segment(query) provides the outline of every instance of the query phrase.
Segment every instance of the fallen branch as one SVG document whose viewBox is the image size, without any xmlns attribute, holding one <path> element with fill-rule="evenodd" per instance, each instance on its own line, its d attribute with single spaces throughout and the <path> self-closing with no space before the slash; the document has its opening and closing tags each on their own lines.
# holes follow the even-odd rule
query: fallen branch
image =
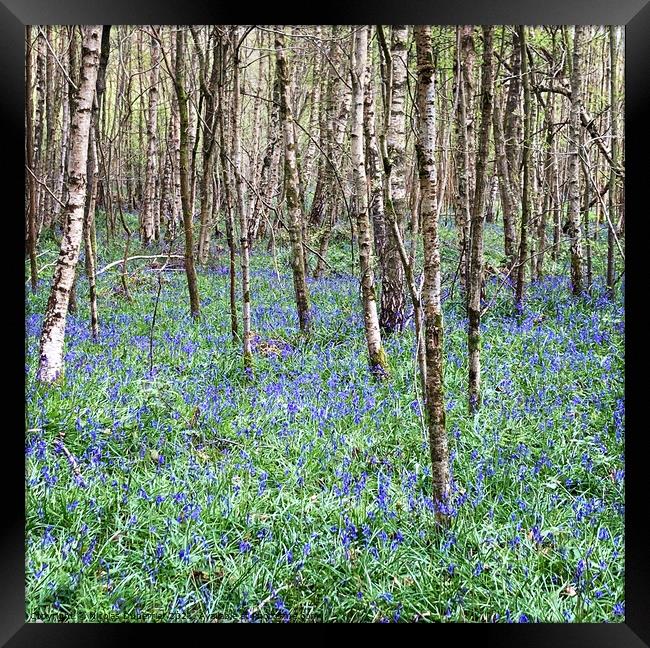
<svg viewBox="0 0 650 648">
<path fill-rule="evenodd" d="M 75 458 L 66 447 L 61 437 L 54 442 L 54 446 L 55 450 L 62 452 L 66 457 L 75 475 L 78 479 L 81 486 L 85 488 L 87 485 L 82 475 L 78 465 Z"/>
<path fill-rule="evenodd" d="M 116 266 L 129 261 L 138 259 L 173 258 L 184 259 L 185 257 L 181 255 L 172 255 L 160 254 L 158 255 L 139 255 L 130 257 L 126 259 L 120 259 L 109 264 L 100 270 L 96 274 L 97 276 Z"/>
</svg>

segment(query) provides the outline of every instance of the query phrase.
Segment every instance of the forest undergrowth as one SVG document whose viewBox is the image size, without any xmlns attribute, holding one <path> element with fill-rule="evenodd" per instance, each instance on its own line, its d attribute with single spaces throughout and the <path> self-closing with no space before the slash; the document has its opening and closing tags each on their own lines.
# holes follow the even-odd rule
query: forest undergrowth
<svg viewBox="0 0 650 648">
<path fill-rule="evenodd" d="M 452 473 L 452 510 L 448 529 L 436 525 L 431 496 L 430 461 L 421 410 L 412 318 L 405 333 L 384 339 L 392 378 L 375 381 L 368 371 L 358 277 L 351 275 L 349 245 L 339 240 L 327 257 L 334 271 L 309 283 L 315 330 L 306 343 L 298 335 L 288 250 L 279 245 L 276 266 L 261 242 L 252 255 L 253 375 L 244 371 L 239 343 L 233 344 L 230 329 L 227 250 L 214 258 L 211 268 L 199 270 L 201 320 L 193 321 L 188 312 L 184 271 L 165 270 L 152 334 L 159 273 L 146 260 L 129 263 L 130 303 L 120 291 L 119 266 L 98 276 L 100 340 L 93 343 L 89 330 L 87 284 L 83 274 L 77 281 L 78 312 L 67 320 L 64 384 L 42 387 L 35 381 L 40 333 L 52 270 L 42 272 L 38 293 L 27 292 L 26 311 L 26 596 L 28 621 L 378 621 L 619 622 L 624 620 L 624 317 L 621 283 L 614 303 L 606 297 L 602 277 L 606 232 L 595 245 L 592 295 L 572 298 L 567 255 L 528 288 L 522 313 L 514 314 L 512 290 L 498 277 L 488 278 L 485 303 L 490 305 L 481 323 L 483 406 L 476 416 L 467 415 L 467 324 L 457 283 L 452 291 L 454 230 L 443 227 L 444 384 Z M 486 263 L 500 264 L 501 228 L 486 226 Z M 102 244 L 98 268 L 121 257 L 124 250 Z M 55 245 L 48 245 L 38 266 L 56 260 Z"/>
</svg>

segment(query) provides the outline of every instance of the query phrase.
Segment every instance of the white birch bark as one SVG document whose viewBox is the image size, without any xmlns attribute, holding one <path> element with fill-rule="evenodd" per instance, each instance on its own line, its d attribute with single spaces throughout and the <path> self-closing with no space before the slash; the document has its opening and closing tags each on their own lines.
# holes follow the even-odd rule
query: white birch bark
<svg viewBox="0 0 650 648">
<path fill-rule="evenodd" d="M 159 74 L 160 44 L 156 38 L 151 37 L 151 69 L 147 126 L 147 154 L 143 214 L 143 244 L 148 247 L 155 235 L 155 219 L 154 215 L 155 203 L 155 182 L 157 170 L 157 155 L 156 151 L 157 137 L 158 78 Z"/>
<path fill-rule="evenodd" d="M 382 347 L 375 290 L 373 267 L 372 241 L 368 211 L 368 188 L 364 154 L 364 134 L 363 127 L 365 91 L 367 68 L 368 32 L 366 25 L 354 31 L 353 37 L 351 150 L 357 210 L 357 231 L 361 277 L 362 298 L 364 317 L 364 327 L 371 371 L 375 376 L 382 377 L 387 376 L 387 362 L 386 355 Z"/>
<path fill-rule="evenodd" d="M 82 237 L 87 178 L 87 157 L 93 98 L 96 86 L 102 29 L 101 25 L 83 26 L 81 78 L 71 125 L 71 146 L 68 170 L 68 198 L 66 206 L 66 218 L 61 246 L 45 316 L 40 343 L 40 353 L 38 379 L 47 384 L 57 381 L 63 374 L 63 351 L 66 321 L 70 293 L 74 280 Z"/>
</svg>

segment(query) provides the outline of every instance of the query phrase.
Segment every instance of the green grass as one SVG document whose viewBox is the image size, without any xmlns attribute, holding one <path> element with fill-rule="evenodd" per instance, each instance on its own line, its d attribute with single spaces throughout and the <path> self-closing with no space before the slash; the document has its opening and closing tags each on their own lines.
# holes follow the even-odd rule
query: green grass
<svg viewBox="0 0 650 648">
<path fill-rule="evenodd" d="M 229 330 L 227 254 L 198 275 L 203 317 L 191 321 L 184 272 L 169 273 L 163 287 L 154 334 L 154 376 L 148 376 L 149 335 L 157 282 L 141 261 L 130 264 L 133 304 L 118 295 L 119 269 L 98 277 L 101 339 L 93 344 L 88 331 L 87 287 L 82 276 L 78 286 L 79 312 L 68 320 L 65 383 L 46 390 L 35 382 L 38 339 L 52 269 L 27 301 L 26 592 L 28 621 L 208 621 L 212 620 L 315 621 L 622 621 L 624 608 L 624 409 L 622 296 L 612 303 L 602 296 L 602 280 L 590 296 L 576 301 L 569 292 L 565 258 L 547 268 L 549 278 L 529 288 L 524 313 L 514 316 L 511 290 L 503 288 L 482 322 L 483 407 L 475 418 L 467 414 L 466 324 L 457 290 L 445 303 L 445 386 L 453 479 L 454 514 L 449 530 L 436 526 L 430 496 L 429 455 L 417 402 L 412 327 L 386 341 L 392 377 L 386 384 L 373 381 L 368 372 L 357 279 L 350 276 L 349 247 L 339 241 L 328 258 L 340 272 L 309 283 L 316 325 L 312 340 L 300 344 L 286 248 L 278 247 L 279 281 L 263 245 L 254 251 L 252 279 L 253 329 L 279 352 L 255 356 L 254 378 L 244 373 L 240 347 L 232 343 Z M 454 270 L 453 231 L 443 230 L 444 291 L 447 296 Z M 499 228 L 487 227 L 486 256 L 499 262 L 501 242 Z M 84 487 L 55 443 L 62 432 L 66 448 L 76 457 Z M 120 248 L 105 250 L 99 266 L 122 256 Z M 602 276 L 603 235 L 596 249 L 596 274 Z M 54 256 L 51 251 L 38 258 L 41 265 Z M 497 284 L 488 284 L 488 301 Z"/>
</svg>

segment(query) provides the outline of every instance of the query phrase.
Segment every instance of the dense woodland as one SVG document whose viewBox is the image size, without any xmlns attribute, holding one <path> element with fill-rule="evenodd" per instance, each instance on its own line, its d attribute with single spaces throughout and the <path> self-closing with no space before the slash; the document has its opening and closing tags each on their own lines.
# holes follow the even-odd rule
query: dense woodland
<svg viewBox="0 0 650 648">
<path fill-rule="evenodd" d="M 70 620 L 316 620 L 598 621 L 623 619 L 623 298 L 625 257 L 623 29 L 615 26 L 47 26 L 26 27 L 25 241 L 27 305 L 27 594 L 29 619 Z"/>
</svg>

